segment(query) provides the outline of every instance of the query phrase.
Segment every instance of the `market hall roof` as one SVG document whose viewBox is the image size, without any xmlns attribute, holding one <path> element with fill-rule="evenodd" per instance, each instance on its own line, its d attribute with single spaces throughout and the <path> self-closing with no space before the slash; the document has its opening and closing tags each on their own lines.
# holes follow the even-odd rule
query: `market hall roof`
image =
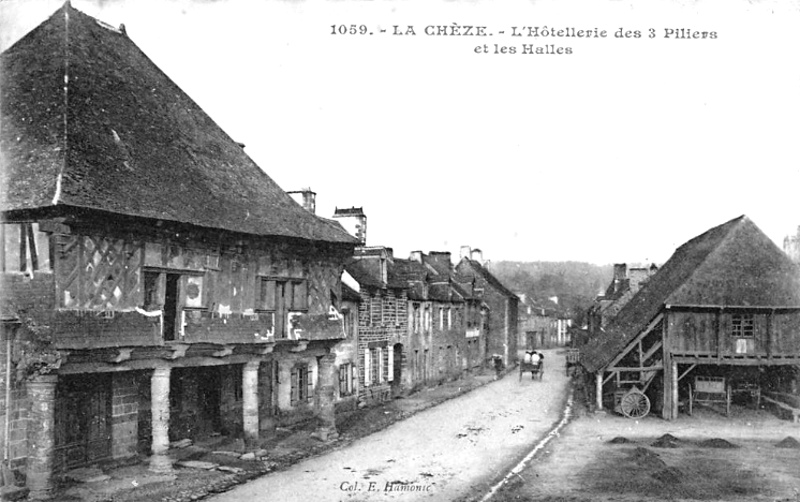
<svg viewBox="0 0 800 502">
<path fill-rule="evenodd" d="M 0 55 L 0 150 L 3 154 L 0 183 L 5 189 L 2 211 L 34 210 L 64 207 L 83 208 L 116 214 L 169 221 L 251 234 L 350 244 L 356 242 L 338 223 L 317 217 L 296 203 L 190 98 L 133 43 L 123 29 L 113 28 L 71 7 L 69 2 Z"/>
<path fill-rule="evenodd" d="M 611 321 L 602 336 L 581 349 L 581 362 L 588 371 L 598 371 L 610 363 L 665 307 L 749 307 L 800 308 L 800 270 L 750 219 L 743 215 L 711 229 L 680 246 L 671 257 L 642 287 Z"/>
</svg>

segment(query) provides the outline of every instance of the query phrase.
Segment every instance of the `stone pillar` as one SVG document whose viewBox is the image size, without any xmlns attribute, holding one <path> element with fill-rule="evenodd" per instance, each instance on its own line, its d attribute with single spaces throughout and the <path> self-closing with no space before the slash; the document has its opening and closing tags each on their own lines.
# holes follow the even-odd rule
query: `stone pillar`
<svg viewBox="0 0 800 502">
<path fill-rule="evenodd" d="M 172 463 L 167 454 L 169 446 L 169 438 L 170 404 L 169 400 L 170 382 L 170 368 L 155 368 L 151 377 L 151 409 L 152 439 L 150 463 L 150 471 L 161 473 L 168 473 L 172 471 Z"/>
<path fill-rule="evenodd" d="M 138 430 L 138 391 L 134 372 L 128 371 L 112 374 L 112 418 L 111 423 L 112 445 L 112 458 L 117 459 L 132 457 L 137 454 Z"/>
<path fill-rule="evenodd" d="M 45 499 L 49 497 L 53 488 L 52 475 L 54 460 L 55 432 L 54 428 L 55 412 L 56 375 L 42 375 L 27 383 L 27 390 L 31 404 L 28 431 L 29 446 L 27 464 L 27 485 L 30 490 L 29 498 L 34 499 Z"/>
<path fill-rule="evenodd" d="M 597 411 L 603 411 L 603 396 L 602 392 L 603 388 L 603 371 L 598 371 L 596 375 L 596 407 Z"/>
<path fill-rule="evenodd" d="M 243 428 L 246 442 L 254 442 L 258 440 L 259 436 L 259 405 L 258 386 L 260 361 L 252 361 L 245 364 L 243 368 L 242 383 L 243 411 Z"/>
<path fill-rule="evenodd" d="M 318 383 L 317 381 L 318 416 L 321 425 L 315 433 L 315 436 L 324 441 L 337 438 L 338 434 L 335 424 L 335 389 L 334 385 L 335 379 L 335 355 L 330 352 L 318 359 Z"/>
</svg>

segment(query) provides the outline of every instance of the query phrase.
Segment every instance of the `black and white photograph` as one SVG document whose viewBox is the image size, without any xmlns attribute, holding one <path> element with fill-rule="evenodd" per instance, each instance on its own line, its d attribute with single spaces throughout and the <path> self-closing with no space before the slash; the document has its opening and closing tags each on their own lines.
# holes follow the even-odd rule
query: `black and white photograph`
<svg viewBox="0 0 800 502">
<path fill-rule="evenodd" d="M 508 0 L 0 0 L 0 500 L 78 502 L 415 502 L 652 502 L 661 501 L 800 502 L 800 0 Z"/>
</svg>

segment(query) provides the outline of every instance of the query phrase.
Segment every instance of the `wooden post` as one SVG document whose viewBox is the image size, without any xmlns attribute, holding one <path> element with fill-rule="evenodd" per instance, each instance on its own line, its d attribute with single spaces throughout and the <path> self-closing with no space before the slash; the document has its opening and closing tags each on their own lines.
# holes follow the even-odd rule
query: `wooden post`
<svg viewBox="0 0 800 502">
<path fill-rule="evenodd" d="M 673 386 L 677 386 L 677 376 L 673 370 L 670 348 L 668 341 L 668 318 L 665 317 L 662 332 L 662 357 L 663 361 L 662 396 L 662 418 L 666 420 L 670 420 L 674 418 L 672 414 L 673 407 L 672 402 Z"/>
<path fill-rule="evenodd" d="M 678 416 L 678 401 L 679 397 L 678 388 L 678 364 L 676 360 L 672 360 L 671 365 L 671 380 L 672 378 L 671 387 L 671 419 L 676 419 Z"/>
<path fill-rule="evenodd" d="M 259 436 L 259 407 L 258 384 L 259 371 L 260 361 L 250 361 L 244 365 L 242 379 L 243 417 L 243 429 L 246 442 L 254 442 L 258 440 Z"/>
<path fill-rule="evenodd" d="M 172 471 L 171 459 L 166 455 L 169 448 L 169 439 L 170 403 L 169 399 L 170 383 L 170 367 L 154 369 L 151 379 L 151 426 L 152 430 L 151 455 L 149 466 L 150 471 L 161 473 L 167 473 Z"/>
<path fill-rule="evenodd" d="M 603 370 L 597 372 L 596 377 L 596 401 L 597 411 L 603 411 L 603 396 L 602 392 L 603 386 Z"/>
</svg>

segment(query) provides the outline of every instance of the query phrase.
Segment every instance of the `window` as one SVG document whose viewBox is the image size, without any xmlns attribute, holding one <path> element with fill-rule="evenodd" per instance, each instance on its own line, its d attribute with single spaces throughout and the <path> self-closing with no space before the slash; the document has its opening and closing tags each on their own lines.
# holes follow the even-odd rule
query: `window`
<svg viewBox="0 0 800 502">
<path fill-rule="evenodd" d="M 731 333 L 733 337 L 740 338 L 754 338 L 754 318 L 753 314 L 734 314 L 732 316 Z"/>
<path fill-rule="evenodd" d="M 447 309 L 447 329 L 452 329 L 452 310 L 449 306 Z"/>
<path fill-rule="evenodd" d="M 438 311 L 439 321 L 439 331 L 444 330 L 444 309 L 443 307 L 439 307 Z"/>
<path fill-rule="evenodd" d="M 372 362 L 371 366 L 373 375 L 372 373 L 371 382 L 378 384 L 383 381 L 382 376 L 383 363 L 382 358 L 381 349 L 382 348 L 378 347 L 371 350 Z"/>
<path fill-rule="evenodd" d="M 372 351 L 369 349 L 365 349 L 364 356 L 364 385 L 368 386 L 372 385 Z"/>
<path fill-rule="evenodd" d="M 347 363 L 339 365 L 339 396 L 342 397 L 352 395 L 354 391 L 353 379 L 354 365 L 351 363 Z"/>
<path fill-rule="evenodd" d="M 288 321 L 289 312 L 308 311 L 308 290 L 307 281 L 303 279 L 284 279 L 261 277 L 258 283 L 257 300 L 257 310 L 275 312 L 273 330 L 277 338 L 287 338 L 290 327 Z"/>
<path fill-rule="evenodd" d="M 307 402 L 311 399 L 313 392 L 311 377 L 309 369 L 307 365 L 303 364 L 304 365 L 298 365 L 293 368 L 291 374 L 291 404 L 294 405 Z"/>
<path fill-rule="evenodd" d="M 0 241 L 2 241 L 2 249 L 0 249 L 0 269 L 4 272 L 21 272 L 43 270 L 51 270 L 52 256 L 52 248 L 49 234 L 39 231 L 39 223 L 7 223 L 0 225 Z"/>
</svg>

